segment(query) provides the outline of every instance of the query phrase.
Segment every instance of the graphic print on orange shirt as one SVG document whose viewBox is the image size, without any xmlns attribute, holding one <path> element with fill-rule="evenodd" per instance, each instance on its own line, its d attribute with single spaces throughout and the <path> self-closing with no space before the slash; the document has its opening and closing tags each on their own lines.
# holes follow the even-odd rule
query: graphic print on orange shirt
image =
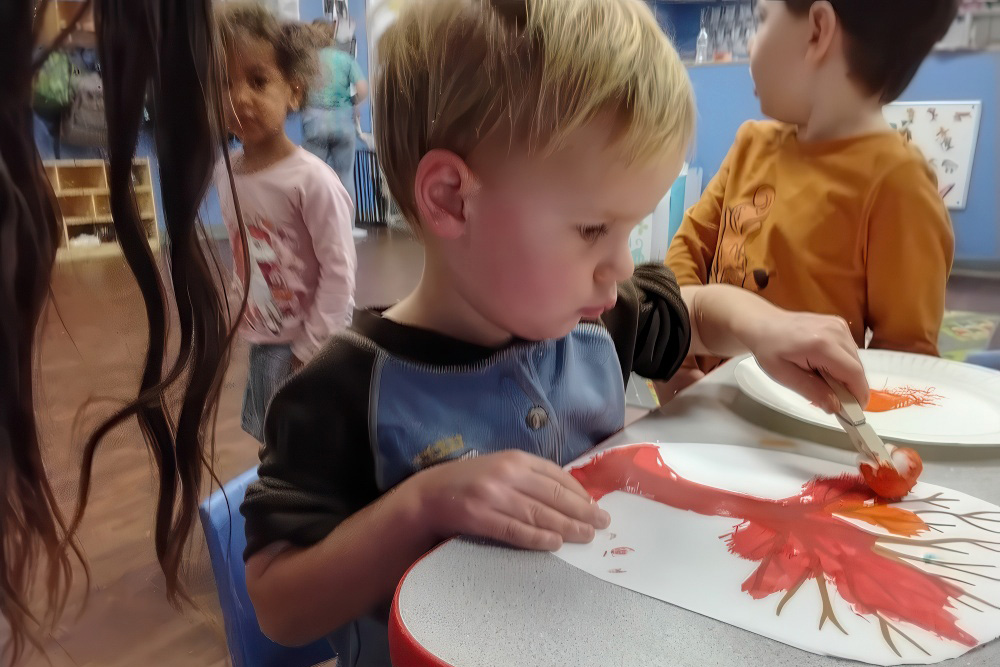
<svg viewBox="0 0 1000 667">
<path fill-rule="evenodd" d="M 759 234 L 772 208 L 775 198 L 775 188 L 766 185 L 758 187 L 754 193 L 752 202 L 739 204 L 724 211 L 723 229 L 712 269 L 711 282 L 733 285 L 758 293 L 766 289 L 771 276 L 765 267 L 749 267 L 746 250 L 747 244 Z"/>
<path fill-rule="evenodd" d="M 283 267 L 287 266 L 288 258 L 282 257 L 290 244 L 287 239 L 278 239 L 278 232 L 268 220 L 247 220 L 246 231 L 250 268 L 248 303 L 245 317 L 250 327 L 255 331 L 277 334 L 282 330 L 285 320 L 296 315 L 297 296 L 285 278 Z"/>
</svg>

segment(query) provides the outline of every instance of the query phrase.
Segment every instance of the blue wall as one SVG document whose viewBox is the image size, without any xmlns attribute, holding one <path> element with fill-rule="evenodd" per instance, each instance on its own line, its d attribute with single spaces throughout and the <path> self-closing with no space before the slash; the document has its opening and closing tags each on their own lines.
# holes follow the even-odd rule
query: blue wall
<svg viewBox="0 0 1000 667">
<path fill-rule="evenodd" d="M 663 30 L 670 37 L 681 56 L 687 59 L 693 59 L 696 51 L 696 42 L 701 22 L 701 13 L 706 3 L 687 3 L 683 4 L 660 2 L 653 2 L 653 8 L 658 22 Z"/>
<path fill-rule="evenodd" d="M 951 212 L 956 235 L 956 261 L 973 265 L 1000 266 L 1000 131 L 1000 52 L 960 54 L 933 54 L 925 63 L 901 100 L 912 101 L 980 100 L 983 104 L 981 125 L 966 210 Z M 699 124 L 691 165 L 705 169 L 705 184 L 718 169 L 728 150 L 739 126 L 745 120 L 762 118 L 758 103 L 753 94 L 753 84 L 746 64 L 691 67 L 690 72 L 698 102 Z"/>
</svg>

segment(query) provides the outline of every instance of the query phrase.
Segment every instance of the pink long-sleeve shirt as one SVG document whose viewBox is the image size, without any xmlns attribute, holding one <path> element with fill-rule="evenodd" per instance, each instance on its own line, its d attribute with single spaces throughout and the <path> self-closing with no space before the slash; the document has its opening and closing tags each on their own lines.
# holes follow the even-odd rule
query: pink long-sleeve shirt
<svg viewBox="0 0 1000 667">
<path fill-rule="evenodd" d="M 255 173 L 235 175 L 236 189 L 245 225 L 249 265 L 249 277 L 242 263 L 243 241 L 239 231 L 228 173 L 222 164 L 216 170 L 215 180 L 223 216 L 235 257 L 236 278 L 240 289 L 249 282 L 248 306 L 240 330 L 244 339 L 257 344 L 290 344 L 294 355 L 303 362 L 308 361 L 332 335 L 349 324 L 353 313 L 357 258 L 352 234 L 353 206 L 350 197 L 333 170 L 321 160 L 304 149 L 298 148 L 291 155 Z"/>
</svg>

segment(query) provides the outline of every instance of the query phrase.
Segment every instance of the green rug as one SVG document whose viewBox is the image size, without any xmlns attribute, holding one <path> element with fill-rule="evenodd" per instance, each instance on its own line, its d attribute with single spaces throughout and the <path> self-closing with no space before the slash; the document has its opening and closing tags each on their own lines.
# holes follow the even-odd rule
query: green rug
<svg viewBox="0 0 1000 667">
<path fill-rule="evenodd" d="M 939 338 L 939 348 L 942 357 L 963 362 L 969 353 L 988 349 L 1000 324 L 1000 315 L 961 311 L 946 311 L 944 317 Z"/>
</svg>

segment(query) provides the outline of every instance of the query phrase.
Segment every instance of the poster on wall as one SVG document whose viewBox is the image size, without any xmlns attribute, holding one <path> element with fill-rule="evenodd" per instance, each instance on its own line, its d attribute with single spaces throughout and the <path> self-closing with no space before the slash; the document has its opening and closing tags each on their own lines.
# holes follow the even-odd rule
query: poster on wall
<svg viewBox="0 0 1000 667">
<path fill-rule="evenodd" d="M 944 102 L 898 102 L 884 106 L 884 116 L 891 125 L 915 143 L 925 155 L 937 175 L 939 190 L 948 208 L 954 210 L 964 210 L 967 204 L 971 175 L 980 125 L 982 104 L 978 101 L 948 101 Z"/>
</svg>

